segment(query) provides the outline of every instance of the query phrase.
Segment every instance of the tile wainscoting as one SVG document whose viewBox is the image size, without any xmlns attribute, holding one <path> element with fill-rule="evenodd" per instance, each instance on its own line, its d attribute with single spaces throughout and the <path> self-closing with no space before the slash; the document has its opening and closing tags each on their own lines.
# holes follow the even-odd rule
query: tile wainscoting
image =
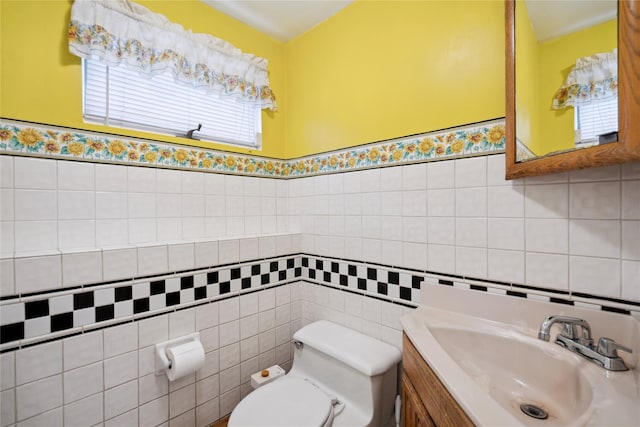
<svg viewBox="0 0 640 427">
<path fill-rule="evenodd" d="M 2 330 L 0 426 L 59 425 L 205 425 L 225 416 L 250 389 L 249 374 L 275 363 L 290 366 L 292 333 L 315 319 L 329 319 L 400 347 L 400 317 L 421 302 L 420 288 L 439 285 L 582 306 L 640 316 L 640 163 L 513 181 L 505 180 L 499 122 L 472 126 L 282 162 L 277 170 L 264 159 L 225 153 L 234 160 L 230 170 L 225 157 L 217 170 L 216 153 L 207 151 L 203 157 L 173 146 L 170 158 L 186 162 L 145 164 L 141 157 L 99 158 L 85 150 L 96 139 L 83 133 L 67 138 L 63 129 L 45 129 L 22 142 L 42 145 L 35 151 L 16 145 L 10 155 L 0 155 L 0 314 Z M 196 374 L 170 384 L 164 376 L 154 376 L 152 346 L 156 342 L 199 330 L 206 349 L 207 365 Z M 44 139 L 56 137 L 58 153 L 46 153 Z M 431 143 L 443 143 L 444 156 L 433 156 Z M 123 148 L 139 154 L 143 148 L 135 142 Z M 83 139 L 82 161 L 76 161 L 80 146 L 71 146 Z M 17 139 L 17 130 L 5 140 Z"/>
<path fill-rule="evenodd" d="M 208 425 L 228 413 L 250 389 L 250 374 L 277 363 L 288 368 L 292 356 L 291 335 L 301 324 L 300 284 L 294 281 L 170 312 L 44 342 L 0 355 L 2 371 L 1 417 L 2 425 L 63 426 L 99 425 L 114 426 L 199 425 Z M 156 376 L 154 372 L 154 344 L 198 330 L 205 352 L 205 366 L 195 373 L 170 383 L 165 375 Z"/>
<path fill-rule="evenodd" d="M 288 192 L 289 223 L 299 225 L 302 251 L 316 255 L 365 260 L 371 262 L 538 288 L 578 295 L 587 294 L 633 302 L 640 302 L 640 162 L 513 181 L 504 180 L 504 155 L 483 156 L 290 180 Z"/>
<path fill-rule="evenodd" d="M 110 324 L 133 320 L 223 298 L 243 292 L 248 292 L 297 280 L 301 277 L 300 257 L 289 256 L 284 258 L 261 259 L 246 263 L 167 275 L 149 276 L 139 279 L 83 286 L 66 290 L 3 298 L 0 306 L 2 310 L 1 345 L 9 345 L 17 340 L 22 347 L 44 339 L 50 339 L 52 335 L 64 336 L 83 332 Z"/>
<path fill-rule="evenodd" d="M 0 201 L 1 297 L 186 269 L 288 253 L 304 252 L 438 272 L 640 302 L 640 163 L 636 163 L 514 181 L 504 181 L 504 156 L 500 154 L 285 180 L 22 157 L 0 156 Z M 301 234 L 298 250 L 292 250 L 289 233 Z"/>
<path fill-rule="evenodd" d="M 379 266 L 344 264 L 345 272 L 352 280 L 336 279 L 350 290 L 330 289 L 303 279 L 323 270 L 321 258 L 293 254 L 184 272 L 102 284 L 93 284 L 64 290 L 6 297 L 1 301 L 3 350 L 0 356 L 2 426 L 47 424 L 52 426 L 105 424 L 110 426 L 171 424 L 205 426 L 228 414 L 242 397 L 250 391 L 250 374 L 277 363 L 288 369 L 292 356 L 291 336 L 301 326 L 319 318 L 329 318 L 399 346 L 401 334 L 400 317 L 419 302 L 419 279 L 410 272 L 389 272 Z M 154 343 L 199 330 L 206 355 L 206 365 L 195 374 L 170 383 L 166 377 L 154 375 Z M 368 279 L 376 282 L 370 291 L 361 287 L 362 272 Z M 336 260 L 325 260 L 327 267 L 334 271 Z M 334 311 L 345 316 L 342 322 L 333 315 Z M 408 282 L 412 292 L 401 291 Z"/>
<path fill-rule="evenodd" d="M 64 307 L 73 327 L 5 343 L 0 358 L 2 373 L 2 426 L 41 424 L 45 419 L 48 425 L 158 425 L 168 422 L 173 425 L 205 426 L 227 415 L 242 397 L 250 392 L 250 374 L 277 363 L 289 369 L 292 356 L 291 335 L 302 326 L 318 319 L 332 320 L 401 348 L 402 330 L 400 318 L 419 303 L 424 286 L 454 286 L 476 292 L 492 292 L 516 298 L 528 298 L 640 316 L 640 304 L 510 284 L 303 253 L 165 275 L 6 299 L 2 300 L 3 336 L 6 340 L 5 317 L 21 313 L 25 331 L 31 321 L 53 326 L 60 307 Z M 153 345 L 158 342 L 199 330 L 206 355 L 206 366 L 194 374 L 170 383 L 166 377 L 154 375 Z M 111 307 L 107 321 L 99 317 L 103 307 Z"/>
<path fill-rule="evenodd" d="M 640 316 L 640 303 L 616 298 L 535 287 L 505 282 L 499 282 L 468 276 L 450 275 L 377 263 L 301 253 L 269 258 L 265 258 L 195 270 L 72 287 L 67 289 L 3 297 L 0 303 L 0 350 L 4 352 L 95 330 L 215 302 L 221 300 L 299 281 L 331 288 L 353 294 L 412 308 L 420 304 L 423 285 L 443 285 L 522 298 L 528 298 Z"/>
<path fill-rule="evenodd" d="M 139 275 L 147 263 L 140 257 L 169 242 L 183 242 L 186 255 L 198 241 L 286 233 L 302 233 L 302 252 L 356 259 L 458 275 L 640 302 L 640 162 L 515 181 L 504 181 L 504 155 L 495 153 L 503 148 L 502 121 L 498 120 L 322 154 L 310 164 L 305 158 L 282 161 L 300 172 L 276 178 L 258 172 L 204 168 L 189 162 L 175 166 L 191 170 L 165 169 L 176 165 L 158 162 L 142 164 L 139 157 L 108 158 L 67 148 L 64 155 L 44 150 L 45 138 L 69 145 L 102 142 L 102 151 L 118 137 L 3 120 L 4 154 L 0 156 L 1 179 L 0 256 L 3 277 L 0 296 L 106 280 L 114 270 L 79 269 L 79 264 L 96 265 L 99 254 L 76 256 L 90 247 L 107 256 L 110 249 L 126 247 L 137 250 Z M 22 260 L 37 254 L 52 273 L 48 281 L 31 280 Z M 439 142 L 450 148 L 440 157 L 425 149 Z M 205 156 L 238 155 L 202 149 Z M 346 159 L 361 159 L 352 166 L 338 166 Z M 132 140 L 130 148 L 136 152 L 145 147 Z M 59 157 L 84 161 L 52 160 Z"/>
</svg>

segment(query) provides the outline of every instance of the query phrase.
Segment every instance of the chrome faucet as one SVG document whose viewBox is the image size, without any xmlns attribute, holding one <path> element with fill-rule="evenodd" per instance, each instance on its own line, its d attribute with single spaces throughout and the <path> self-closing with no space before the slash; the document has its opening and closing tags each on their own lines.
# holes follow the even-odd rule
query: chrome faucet
<svg viewBox="0 0 640 427">
<path fill-rule="evenodd" d="M 575 340 L 580 340 L 586 344 L 590 341 L 592 342 L 590 326 L 587 321 L 582 319 L 568 316 L 553 315 L 546 318 L 542 323 L 538 334 L 538 338 L 545 341 L 549 341 L 550 337 L 550 329 L 552 325 L 558 323 L 562 325 L 563 329 L 563 335 Z M 582 334 L 578 334 L 578 327 L 582 327 Z"/>
<path fill-rule="evenodd" d="M 545 318 L 541 325 L 538 334 L 538 338 L 545 341 L 549 341 L 550 337 L 550 330 L 553 324 L 561 324 L 562 330 L 556 337 L 556 344 L 560 345 L 609 370 L 616 371 L 624 371 L 628 370 L 623 359 L 618 356 L 617 350 L 622 350 L 632 354 L 632 349 L 617 343 L 612 339 L 603 337 L 599 339 L 598 345 L 594 347 L 590 326 L 586 320 L 568 316 L 555 315 Z"/>
</svg>

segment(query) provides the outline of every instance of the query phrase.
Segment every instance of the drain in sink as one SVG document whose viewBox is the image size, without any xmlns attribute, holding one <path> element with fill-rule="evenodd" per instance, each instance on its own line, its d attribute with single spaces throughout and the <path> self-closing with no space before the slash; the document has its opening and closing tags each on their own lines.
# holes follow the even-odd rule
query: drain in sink
<svg viewBox="0 0 640 427">
<path fill-rule="evenodd" d="M 541 408 L 533 404 L 522 403 L 520 406 L 521 411 L 525 414 L 533 418 L 543 420 L 548 418 L 548 413 Z"/>
</svg>

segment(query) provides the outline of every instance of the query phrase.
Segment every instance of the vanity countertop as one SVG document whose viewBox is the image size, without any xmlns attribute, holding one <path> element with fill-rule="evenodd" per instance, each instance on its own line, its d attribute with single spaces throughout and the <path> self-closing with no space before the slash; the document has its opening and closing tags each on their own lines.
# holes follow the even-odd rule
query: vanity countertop
<svg viewBox="0 0 640 427">
<path fill-rule="evenodd" d="M 401 319 L 404 331 L 419 352 L 474 423 L 484 426 L 547 426 L 564 425 L 580 426 L 601 425 L 640 426 L 640 321 L 631 316 L 486 293 L 472 292 L 445 286 L 429 286 L 423 292 L 423 305 Z M 595 339 L 605 336 L 634 349 L 632 355 L 619 352 L 630 370 L 622 372 L 609 371 L 554 343 L 556 328 L 552 329 L 552 339 L 548 342 L 536 338 L 541 322 L 549 315 L 563 315 L 581 318 L 589 322 Z M 547 420 L 538 420 L 525 415 L 519 407 L 524 403 L 532 403 L 548 412 Z"/>
</svg>

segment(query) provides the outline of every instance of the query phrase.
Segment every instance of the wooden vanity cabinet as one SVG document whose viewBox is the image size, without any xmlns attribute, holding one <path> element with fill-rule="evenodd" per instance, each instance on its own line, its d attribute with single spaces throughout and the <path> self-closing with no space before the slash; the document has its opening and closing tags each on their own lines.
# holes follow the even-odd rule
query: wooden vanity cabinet
<svg viewBox="0 0 640 427">
<path fill-rule="evenodd" d="M 403 365 L 402 384 L 402 427 L 429 427 L 433 426 L 444 427 L 448 426 L 455 427 L 474 426 L 473 422 L 462 409 L 417 350 L 407 336 L 403 332 L 403 354 L 402 361 Z"/>
<path fill-rule="evenodd" d="M 402 375 L 402 427 L 434 427 L 436 426 L 420 399 L 418 394 L 413 385 L 406 375 Z"/>
</svg>

